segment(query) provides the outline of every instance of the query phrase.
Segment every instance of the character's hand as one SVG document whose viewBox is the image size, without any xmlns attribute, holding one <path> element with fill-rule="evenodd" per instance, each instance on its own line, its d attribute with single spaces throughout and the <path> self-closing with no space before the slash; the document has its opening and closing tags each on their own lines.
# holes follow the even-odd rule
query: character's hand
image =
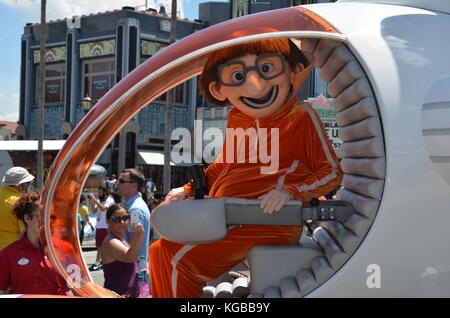
<svg viewBox="0 0 450 318">
<path fill-rule="evenodd" d="M 293 195 L 287 191 L 282 189 L 279 190 L 275 189 L 257 198 L 262 200 L 260 206 L 264 213 L 267 214 L 271 214 L 275 211 L 277 212 L 284 206 L 286 202 L 293 198 Z"/>
<path fill-rule="evenodd" d="M 165 198 L 165 200 L 181 200 L 185 199 L 187 195 L 185 191 L 184 192 L 184 187 L 178 187 L 180 188 L 175 188 L 170 191 Z"/>
</svg>

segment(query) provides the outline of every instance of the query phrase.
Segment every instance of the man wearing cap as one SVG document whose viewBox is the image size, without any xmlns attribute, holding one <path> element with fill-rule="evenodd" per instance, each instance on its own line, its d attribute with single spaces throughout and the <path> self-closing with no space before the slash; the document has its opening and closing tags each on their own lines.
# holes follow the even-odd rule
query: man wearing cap
<svg viewBox="0 0 450 318">
<path fill-rule="evenodd" d="M 34 176 L 29 173 L 25 168 L 19 167 L 11 167 L 5 174 L 2 180 L 4 185 L 0 190 L 0 251 L 10 244 L 14 242 L 20 238 L 21 231 L 24 226 L 24 224 L 11 213 L 13 206 L 20 197 L 22 193 L 27 193 L 30 182 L 34 180 Z"/>
</svg>

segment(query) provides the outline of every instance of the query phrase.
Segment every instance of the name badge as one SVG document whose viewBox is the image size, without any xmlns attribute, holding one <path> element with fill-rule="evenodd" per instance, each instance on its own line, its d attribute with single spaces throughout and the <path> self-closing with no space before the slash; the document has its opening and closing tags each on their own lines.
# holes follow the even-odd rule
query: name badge
<svg viewBox="0 0 450 318">
<path fill-rule="evenodd" d="M 19 265 L 23 266 L 28 264 L 29 262 L 30 261 L 26 258 L 21 258 L 18 262 Z"/>
</svg>

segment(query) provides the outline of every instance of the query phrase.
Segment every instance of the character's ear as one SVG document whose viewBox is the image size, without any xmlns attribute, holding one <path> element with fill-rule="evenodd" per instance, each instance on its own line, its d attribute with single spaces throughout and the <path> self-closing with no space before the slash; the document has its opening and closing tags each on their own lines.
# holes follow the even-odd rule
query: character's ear
<svg viewBox="0 0 450 318">
<path fill-rule="evenodd" d="M 216 99 L 220 101 L 224 101 L 228 99 L 227 98 L 221 91 L 220 86 L 221 85 L 214 81 L 209 84 L 209 91 L 212 96 Z"/>
<path fill-rule="evenodd" d="M 300 63 L 298 63 L 293 70 L 292 75 L 294 79 L 298 74 L 299 74 L 305 69 L 304 65 Z"/>
<path fill-rule="evenodd" d="M 293 72 L 293 85 L 294 91 L 297 91 L 301 86 L 307 78 L 313 68 L 313 64 L 311 64 L 305 69 L 303 65 L 299 64 Z"/>
</svg>

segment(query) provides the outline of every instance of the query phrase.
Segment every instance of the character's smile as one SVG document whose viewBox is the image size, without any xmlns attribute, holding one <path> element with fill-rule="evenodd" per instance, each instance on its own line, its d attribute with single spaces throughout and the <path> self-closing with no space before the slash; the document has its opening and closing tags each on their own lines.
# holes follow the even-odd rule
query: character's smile
<svg viewBox="0 0 450 318">
<path fill-rule="evenodd" d="M 253 98 L 247 97 L 241 97 L 241 99 L 244 103 L 253 108 L 264 108 L 272 104 L 276 98 L 278 93 L 278 87 L 273 85 L 272 89 L 270 89 L 268 93 L 260 97 Z"/>
</svg>

